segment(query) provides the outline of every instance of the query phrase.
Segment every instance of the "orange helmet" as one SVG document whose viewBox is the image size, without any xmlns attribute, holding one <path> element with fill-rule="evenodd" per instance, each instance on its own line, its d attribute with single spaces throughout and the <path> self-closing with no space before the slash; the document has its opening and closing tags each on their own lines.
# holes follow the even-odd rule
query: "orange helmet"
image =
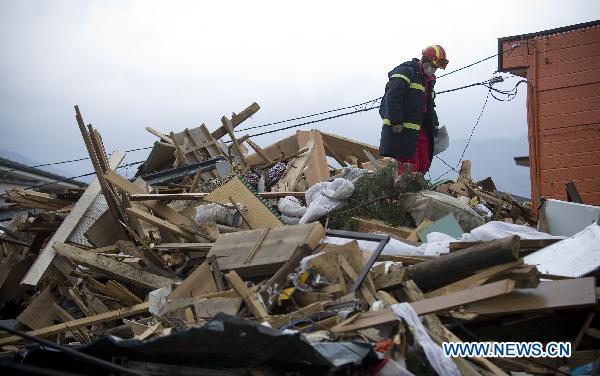
<svg viewBox="0 0 600 376">
<path fill-rule="evenodd" d="M 445 69 L 449 61 L 447 60 L 445 50 L 439 45 L 431 45 L 422 50 L 422 55 L 427 58 L 438 68 Z"/>
</svg>

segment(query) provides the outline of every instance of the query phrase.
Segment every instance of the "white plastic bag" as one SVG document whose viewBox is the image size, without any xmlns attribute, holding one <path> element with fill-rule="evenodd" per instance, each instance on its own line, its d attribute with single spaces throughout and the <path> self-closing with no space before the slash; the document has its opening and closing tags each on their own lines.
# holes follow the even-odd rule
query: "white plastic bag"
<svg viewBox="0 0 600 376">
<path fill-rule="evenodd" d="M 445 356 L 442 348 L 433 342 L 420 320 L 418 316 L 410 304 L 406 303 L 399 303 L 391 306 L 394 313 L 399 319 L 402 318 L 410 326 L 414 328 L 414 333 L 415 339 L 423 350 L 432 368 L 441 376 L 460 376 L 460 373 L 456 365 L 452 359 Z"/>
<path fill-rule="evenodd" d="M 341 178 L 337 178 L 332 182 L 322 182 L 314 185 L 305 192 L 305 197 L 308 207 L 307 211 L 298 223 L 303 224 L 313 222 L 317 220 L 337 207 L 343 204 L 352 194 L 354 190 L 354 185 L 348 180 Z"/>
<path fill-rule="evenodd" d="M 296 197 L 290 196 L 286 196 L 281 198 L 278 202 L 278 209 L 281 214 L 288 217 L 296 217 L 300 218 L 306 213 L 307 209 L 304 205 L 303 207 L 301 203 Z"/>
</svg>

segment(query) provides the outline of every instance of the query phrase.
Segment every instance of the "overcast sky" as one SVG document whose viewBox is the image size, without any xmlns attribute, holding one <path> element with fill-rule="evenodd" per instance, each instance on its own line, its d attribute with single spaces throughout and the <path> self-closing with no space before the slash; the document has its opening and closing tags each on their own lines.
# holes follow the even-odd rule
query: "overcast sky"
<svg viewBox="0 0 600 376">
<path fill-rule="evenodd" d="M 213 131 L 220 123 L 220 116 L 238 112 L 256 100 L 262 108 L 245 126 L 257 125 L 367 101 L 382 95 L 389 69 L 420 54 L 421 48 L 434 43 L 445 47 L 449 61 L 447 72 L 497 53 L 497 38 L 566 26 L 600 18 L 600 1 L 442 1 L 404 2 L 308 1 L 296 2 L 274 1 L 56 1 L 0 0 L 0 149 L 18 152 L 40 162 L 60 161 L 87 155 L 74 118 L 73 105 L 79 104 L 85 120 L 100 130 L 107 148 L 129 149 L 151 145 L 156 138 L 143 129 L 147 125 L 166 133 L 205 123 Z M 439 96 L 437 111 L 442 124 L 446 125 L 452 138 L 467 138 L 483 104 L 487 90 L 477 87 Z M 527 132 L 524 85 L 516 99 L 509 103 L 490 101 L 473 139 L 523 137 Z M 316 128 L 378 145 L 381 122 L 377 110 L 312 125 Z M 491 78 L 497 66 L 497 58 L 438 80 L 437 92 Z M 263 147 L 294 132 L 290 130 L 255 138 Z M 59 166 L 73 175 L 90 171 L 89 162 Z M 145 159 L 145 153 L 128 154 L 127 161 Z M 499 88 L 511 88 L 517 80 L 511 78 Z"/>
</svg>

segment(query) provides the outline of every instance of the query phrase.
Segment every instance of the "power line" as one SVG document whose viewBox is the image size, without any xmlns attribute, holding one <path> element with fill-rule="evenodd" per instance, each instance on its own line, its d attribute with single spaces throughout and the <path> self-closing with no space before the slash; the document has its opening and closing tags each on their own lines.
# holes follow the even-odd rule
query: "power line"
<svg viewBox="0 0 600 376">
<path fill-rule="evenodd" d="M 41 164 L 30 166 L 26 165 L 22 165 L 29 168 L 36 168 L 49 166 L 63 164 L 76 162 L 81 161 L 88 160 L 91 158 L 89 157 L 83 157 L 81 158 L 56 162 Z M 152 149 L 153 147 L 154 146 L 150 147 L 136 148 L 134 149 L 126 150 L 125 153 L 129 152 L 133 152 L 143 150 Z M 0 173 L 4 173 L 16 171 L 21 170 L 20 168 L 15 168 L 13 169 L 0 171 Z"/>
<path fill-rule="evenodd" d="M 355 108 L 372 103 L 374 104 L 384 97 L 379 97 L 362 103 L 317 113 L 274 122 L 233 130 L 236 132 L 240 132 L 248 130 L 261 128 L 269 126 L 312 117 L 353 108 Z M 457 69 L 436 77 L 436 79 L 439 79 L 457 72 L 463 70 L 481 63 L 516 48 L 521 44 L 517 44 L 499 53 L 487 57 Z M 478 83 L 455 89 L 439 92 L 439 94 L 477 85 L 482 83 Z M 282 128 L 282 130 L 289 129 L 290 127 Z M 361 111 L 347 113 L 352 114 Z M 303 124 L 312 124 L 310 122 Z"/>
<path fill-rule="evenodd" d="M 252 129 L 256 129 L 265 127 L 308 118 L 338 111 L 365 106 L 354 111 L 349 112 L 285 127 L 250 135 L 250 137 L 254 137 L 286 130 L 337 118 L 371 110 L 378 108 L 377 102 L 384 97 L 380 97 L 365 102 L 349 106 L 284 120 L 261 125 L 243 128 L 235 131 L 239 132 Z M 509 95 L 507 100 L 512 100 L 516 95 L 516 89 L 519 84 L 527 81 L 523 80 L 518 82 L 515 86 L 514 93 L 502 91 L 491 87 L 493 79 L 439 92 L 436 95 L 442 94 L 481 85 L 489 89 L 484 106 L 475 126 L 471 133 L 471 137 L 480 119 L 491 92 L 495 91 L 501 94 Z M 475 62 L 444 74 L 436 78 L 441 78 L 476 65 L 501 54 L 497 53 Z M 27 189 L 33 189 L 61 182 L 73 180 L 79 178 L 93 175 L 95 172 L 81 175 L 26 188 Z M 91 159 L 89 157 L 85 157 L 71 160 L 49 163 L 26 167 L 34 168 L 69 163 Z M 154 146 L 127 150 L 124 152 L 131 152 L 152 149 Z M 145 162 L 141 161 L 118 167 L 121 168 Z M 502 53 L 509 51 L 521 45 L 517 44 L 506 50 L 501 52 Z M 20 169 L 10 169 L 2 172 L 9 172 L 18 170 Z M 462 154 L 461 161 L 468 144 L 468 142 Z M 492 94 L 490 95 L 498 100 L 502 100 Z M 448 171 L 441 176 L 446 174 L 451 171 Z M 3 193 L 0 197 L 5 196 Z"/>
<path fill-rule="evenodd" d="M 236 132 L 240 132 L 248 130 L 261 128 L 265 127 L 303 119 L 340 111 L 348 109 L 355 108 L 362 106 L 366 106 L 370 104 L 374 105 L 378 101 L 382 99 L 382 96 L 362 103 L 325 111 L 317 113 L 288 119 L 265 124 L 233 130 Z M 31 166 L 23 165 L 30 168 L 36 168 L 82 161 L 90 159 L 89 157 L 84 157 L 70 160 L 55 162 L 40 164 Z M 437 77 L 437 79 L 441 78 L 488 60 L 501 54 L 497 53 L 475 62 L 444 74 Z M 124 151 L 127 152 L 131 152 L 151 149 L 154 147 L 144 147 Z M 451 90 L 453 91 L 472 86 L 478 85 L 477 83 L 459 88 Z M 519 44 L 501 52 L 507 52 L 519 46 Z M 16 169 L 6 170 L 2 172 L 10 172 L 19 170 L 17 167 Z M 365 111 L 364 109 L 363 111 L 356 111 L 347 113 L 347 115 Z M 450 91 L 443 91 L 436 94 L 441 94 Z M 336 117 L 330 117 L 323 119 L 326 120 L 331 119 Z M 301 125 L 310 124 L 313 122 L 308 122 Z M 375 107 L 372 107 L 366 110 L 372 110 Z M 283 130 L 288 129 L 291 127 L 289 127 L 281 129 Z"/>
<path fill-rule="evenodd" d="M 476 122 L 475 123 L 471 130 L 471 132 L 466 144 L 463 150 L 460 158 L 456 165 L 457 166 L 453 168 L 450 166 L 451 169 L 447 171 L 435 179 L 434 181 L 436 181 L 447 174 L 453 170 L 456 171 L 456 169 L 461 162 L 467 149 L 469 145 L 476 128 L 478 125 L 480 121 L 486 107 L 492 90 L 489 88 L 483 105 Z M 444 160 L 443 163 L 447 164 Z M 442 159 L 438 157 L 440 160 Z"/>
</svg>

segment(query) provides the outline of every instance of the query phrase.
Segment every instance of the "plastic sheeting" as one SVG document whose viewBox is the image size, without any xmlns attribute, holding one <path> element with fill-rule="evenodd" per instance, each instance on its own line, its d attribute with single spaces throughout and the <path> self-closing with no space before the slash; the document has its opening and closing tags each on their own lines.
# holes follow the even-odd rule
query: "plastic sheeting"
<svg viewBox="0 0 600 376">
<path fill-rule="evenodd" d="M 578 233 L 571 237 L 546 247 L 525 257 L 523 261 L 527 264 L 536 265 L 538 269 L 543 273 L 575 278 L 584 276 L 600 268 L 600 225 L 593 223 Z"/>
<path fill-rule="evenodd" d="M 460 376 L 460 373 L 456 365 L 452 359 L 444 356 L 443 351 L 429 336 L 425 328 L 421 322 L 418 316 L 410 304 L 406 303 L 400 303 L 390 306 L 396 316 L 404 320 L 409 326 L 413 327 L 415 339 L 423 350 L 430 364 L 440 376 Z"/>
<path fill-rule="evenodd" d="M 474 229 L 469 233 L 463 234 L 460 240 L 458 240 L 448 235 L 436 232 L 428 233 L 427 242 L 418 246 L 414 246 L 392 238 L 390 240 L 383 250 L 381 254 L 390 255 L 415 256 L 437 256 L 449 252 L 449 243 L 458 241 L 486 241 L 505 238 L 513 235 L 517 235 L 522 239 L 564 239 L 564 237 L 550 235 L 536 230 L 530 227 L 497 221 L 493 221 L 485 224 Z M 379 243 L 376 242 L 359 240 L 358 244 L 360 248 L 366 251 L 373 252 Z M 340 245 L 347 243 L 352 240 L 327 236 L 322 242 Z"/>
<path fill-rule="evenodd" d="M 167 336 L 143 341 L 131 340 L 121 340 L 114 336 L 102 338 L 88 345 L 79 347 L 78 350 L 93 356 L 108 360 L 119 358 L 133 361 L 172 364 L 182 364 L 199 367 L 240 368 L 265 365 L 277 368 L 310 371 L 320 373 L 331 368 L 373 361 L 378 361 L 369 343 L 349 342 L 321 343 L 312 345 L 304 339 L 301 334 L 282 334 L 273 329 L 249 320 L 220 313 L 204 326 L 186 329 Z M 78 361 L 65 354 L 38 347 L 27 352 L 23 364 L 37 365 L 54 364 L 52 368 L 80 372 L 85 367 L 86 371 L 91 371 L 87 364 L 84 366 Z"/>
<path fill-rule="evenodd" d="M 416 225 L 420 223 L 425 219 L 435 221 L 449 214 L 453 214 L 463 230 L 469 231 L 485 223 L 485 219 L 465 203 L 451 196 L 438 192 L 425 190 L 415 193 L 409 193 L 401 195 L 397 203 L 408 212 Z"/>
<path fill-rule="evenodd" d="M 308 208 L 301 204 L 300 200 L 295 197 L 291 196 L 286 196 L 279 199 L 278 204 L 278 209 L 283 219 L 285 224 L 298 224 L 301 218 L 306 212 Z"/>
</svg>

